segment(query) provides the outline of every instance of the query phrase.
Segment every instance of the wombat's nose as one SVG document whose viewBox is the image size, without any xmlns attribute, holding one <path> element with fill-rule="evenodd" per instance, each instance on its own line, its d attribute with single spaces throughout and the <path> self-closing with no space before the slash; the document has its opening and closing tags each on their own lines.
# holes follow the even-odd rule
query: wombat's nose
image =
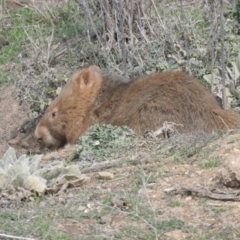
<svg viewBox="0 0 240 240">
<path fill-rule="evenodd" d="M 40 142 L 42 142 L 42 138 L 40 137 L 38 138 L 36 138 L 38 142 L 42 143 Z"/>
<path fill-rule="evenodd" d="M 42 143 L 43 139 L 43 137 L 39 134 L 37 134 L 36 130 L 34 135 L 35 139 L 39 142 L 37 143 Z"/>
<path fill-rule="evenodd" d="M 41 129 L 40 127 L 39 129 L 39 125 L 38 125 L 35 130 L 34 135 L 35 139 L 39 142 L 42 142 L 43 138 L 43 135 Z"/>
</svg>

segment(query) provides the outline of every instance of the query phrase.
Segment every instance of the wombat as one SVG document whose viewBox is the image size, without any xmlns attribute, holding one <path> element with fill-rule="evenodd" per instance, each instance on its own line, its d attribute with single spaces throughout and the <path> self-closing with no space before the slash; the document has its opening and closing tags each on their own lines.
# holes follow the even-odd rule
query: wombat
<svg viewBox="0 0 240 240">
<path fill-rule="evenodd" d="M 63 146 L 68 143 L 73 144 L 77 141 L 80 136 L 84 134 L 89 127 L 94 124 L 110 124 L 120 126 L 126 125 L 133 129 L 137 133 L 143 133 L 147 130 L 155 131 L 161 127 L 165 121 L 184 125 L 177 128 L 180 133 L 192 133 L 202 131 L 209 133 L 213 131 L 230 129 L 239 127 L 240 120 L 239 115 L 230 110 L 223 110 L 218 104 L 213 95 L 194 78 L 182 72 L 178 71 L 160 72 L 144 76 L 128 81 L 102 70 L 96 66 L 91 66 L 75 73 L 63 89 L 59 95 L 51 104 L 46 111 L 36 128 L 35 135 L 39 142 L 49 148 L 58 148 Z"/>
</svg>

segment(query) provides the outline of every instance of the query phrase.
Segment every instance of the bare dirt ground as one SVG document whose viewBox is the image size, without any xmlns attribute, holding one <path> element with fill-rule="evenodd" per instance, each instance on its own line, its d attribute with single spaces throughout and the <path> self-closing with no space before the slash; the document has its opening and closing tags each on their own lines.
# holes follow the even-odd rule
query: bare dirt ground
<svg viewBox="0 0 240 240">
<path fill-rule="evenodd" d="M 159 143 L 154 146 L 136 149 L 134 161 L 130 161 L 128 157 L 119 165 L 105 170 L 114 174 L 115 178 L 111 180 L 100 180 L 95 172 L 88 172 L 91 180 L 81 188 L 70 188 L 66 192 L 56 196 L 46 196 L 30 202 L 18 201 L 10 198 L 6 201 L 1 201 L 1 233 L 14 235 L 31 237 L 35 239 L 177 239 L 240 239 L 239 222 L 240 208 L 238 194 L 239 188 L 232 189 L 225 187 L 219 180 L 224 162 L 234 150 L 240 148 L 240 134 L 235 132 L 222 135 L 203 144 L 200 148 L 193 149 L 187 157 L 183 157 L 177 150 L 167 158 L 167 153 L 174 145 L 166 145 L 159 150 Z M 16 99 L 16 90 L 13 86 L 1 89 L 0 128 L 1 139 L 0 148 L 1 155 L 12 144 L 16 150 L 18 154 L 35 150 L 37 146 L 32 135 L 32 129 L 25 133 L 19 131 L 25 121 L 31 119 L 28 114 L 28 106 L 20 105 Z M 236 201 L 223 201 L 202 195 L 190 190 L 194 188 L 217 193 L 223 196 L 233 192 L 237 193 Z M 179 149 L 185 149 L 184 140 Z M 10 223 L 14 223 L 16 227 L 8 227 Z M 26 222 L 31 225 L 26 227 Z M 9 220 L 6 214 L 11 216 Z"/>
<path fill-rule="evenodd" d="M 29 108 L 26 103 L 21 104 L 17 99 L 17 90 L 14 86 L 8 87 L 5 86 L 0 89 L 0 106 L 1 104 L 0 113 L 0 153 L 1 155 L 6 151 L 9 146 L 13 146 L 16 150 L 18 154 L 28 152 L 36 148 L 36 141 L 33 140 L 33 135 L 32 133 L 33 127 L 31 127 L 31 121 L 33 120 L 30 113 Z"/>
</svg>

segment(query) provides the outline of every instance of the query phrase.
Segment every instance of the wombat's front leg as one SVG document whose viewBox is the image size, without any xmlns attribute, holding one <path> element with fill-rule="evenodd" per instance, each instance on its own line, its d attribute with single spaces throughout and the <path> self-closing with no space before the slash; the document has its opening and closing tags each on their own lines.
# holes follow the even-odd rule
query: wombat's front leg
<svg viewBox="0 0 240 240">
<path fill-rule="evenodd" d="M 75 145 L 71 144 L 68 144 L 64 146 L 65 147 L 58 150 L 50 152 L 46 154 L 42 157 L 41 161 L 47 161 L 60 160 L 64 160 L 71 159 L 75 154 Z"/>
</svg>

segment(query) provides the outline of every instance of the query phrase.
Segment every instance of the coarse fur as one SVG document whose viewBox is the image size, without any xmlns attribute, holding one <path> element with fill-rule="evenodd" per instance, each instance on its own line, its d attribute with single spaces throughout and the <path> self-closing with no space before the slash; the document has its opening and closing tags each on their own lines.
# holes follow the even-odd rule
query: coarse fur
<svg viewBox="0 0 240 240">
<path fill-rule="evenodd" d="M 192 77 L 180 71 L 175 71 L 151 74 L 140 77 L 130 81 L 126 81 L 122 78 L 111 74 L 101 70 L 96 66 L 92 66 L 76 73 L 72 77 L 60 94 L 51 104 L 36 128 L 35 133 L 36 138 L 44 145 L 50 148 L 57 148 L 61 147 L 67 143 L 74 144 L 80 136 L 84 134 L 91 125 L 105 123 L 120 126 L 127 125 L 138 133 L 143 133 L 147 130 L 157 130 L 162 126 L 164 121 L 173 122 L 184 126 L 179 126 L 178 131 L 182 133 L 190 133 L 203 131 L 209 133 L 213 131 L 224 130 L 235 128 L 239 128 L 240 124 L 239 116 L 231 110 L 223 110 L 208 90 Z"/>
</svg>

